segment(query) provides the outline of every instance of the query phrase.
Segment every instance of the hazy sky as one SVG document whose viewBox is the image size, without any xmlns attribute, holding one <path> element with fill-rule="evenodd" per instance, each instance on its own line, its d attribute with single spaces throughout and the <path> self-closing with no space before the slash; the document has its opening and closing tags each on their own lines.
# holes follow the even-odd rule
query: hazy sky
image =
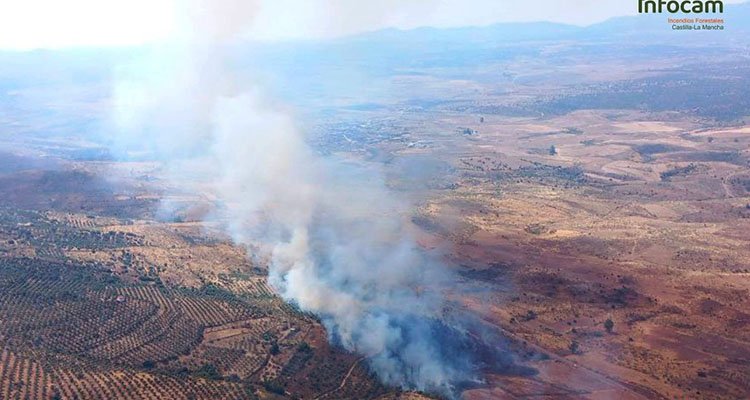
<svg viewBox="0 0 750 400">
<path fill-rule="evenodd" d="M 226 3 L 226 7 L 254 8 L 252 21 L 247 21 L 247 36 L 264 40 L 332 37 L 389 27 L 410 28 L 421 26 L 452 26 L 483 25 L 495 22 L 546 20 L 584 25 L 599 22 L 613 16 L 635 14 L 638 0 L 0 0 L 0 48 L 8 49 L 51 48 L 78 46 L 106 46 L 127 45 L 166 40 L 185 28 L 181 18 L 188 7 L 200 10 L 202 1 Z M 724 3 L 739 2 L 743 0 L 729 0 Z"/>
</svg>

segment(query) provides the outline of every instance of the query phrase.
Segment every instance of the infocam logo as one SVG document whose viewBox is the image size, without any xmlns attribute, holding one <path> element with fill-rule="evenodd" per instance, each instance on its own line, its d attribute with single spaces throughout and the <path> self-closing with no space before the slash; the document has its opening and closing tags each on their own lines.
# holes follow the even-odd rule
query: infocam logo
<svg viewBox="0 0 750 400">
<path fill-rule="evenodd" d="M 666 12 L 673 13 L 723 13 L 723 2 L 716 0 L 701 1 L 699 0 L 686 0 L 682 1 L 672 0 L 639 0 L 638 5 L 638 13 L 661 13 Z"/>
</svg>

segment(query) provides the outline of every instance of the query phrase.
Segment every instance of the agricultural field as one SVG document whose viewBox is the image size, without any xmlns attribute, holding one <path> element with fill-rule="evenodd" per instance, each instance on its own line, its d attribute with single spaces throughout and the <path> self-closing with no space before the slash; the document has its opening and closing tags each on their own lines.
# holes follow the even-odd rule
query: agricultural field
<svg viewBox="0 0 750 400">
<path fill-rule="evenodd" d="M 117 218 L 55 212 L 24 211 L 7 207 L 0 210 L 0 348 L 0 399 L 178 398 L 221 398 L 225 399 L 293 397 L 348 398 L 375 397 L 389 393 L 370 374 L 357 357 L 331 347 L 319 322 L 278 298 L 266 282 L 263 272 L 250 263 L 242 252 L 221 238 L 211 238 L 205 234 L 191 236 L 191 230 Z M 209 268 L 204 263 L 223 263 L 223 269 Z M 218 259 L 201 257 L 208 252 Z M 174 276 L 186 277 L 175 283 Z"/>
</svg>

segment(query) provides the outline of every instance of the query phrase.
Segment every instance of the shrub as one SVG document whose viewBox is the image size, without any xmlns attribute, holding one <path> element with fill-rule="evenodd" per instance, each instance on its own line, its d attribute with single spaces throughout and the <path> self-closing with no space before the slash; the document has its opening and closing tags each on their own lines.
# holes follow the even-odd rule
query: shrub
<svg viewBox="0 0 750 400">
<path fill-rule="evenodd" d="M 200 369 L 196 371 L 196 376 L 198 376 L 206 379 L 217 380 L 221 379 L 221 375 L 218 371 L 214 364 L 207 363 L 202 365 Z"/>
<path fill-rule="evenodd" d="M 266 390 L 272 393 L 283 395 L 285 392 L 285 388 L 279 383 L 275 381 L 264 381 L 263 385 Z"/>
</svg>

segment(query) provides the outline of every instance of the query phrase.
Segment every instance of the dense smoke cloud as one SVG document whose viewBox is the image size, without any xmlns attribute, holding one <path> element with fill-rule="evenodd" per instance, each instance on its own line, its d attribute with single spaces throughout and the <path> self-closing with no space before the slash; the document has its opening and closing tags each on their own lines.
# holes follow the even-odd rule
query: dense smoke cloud
<svg viewBox="0 0 750 400">
<path fill-rule="evenodd" d="M 451 393 L 455 384 L 470 379 L 473 372 L 466 355 L 462 355 L 466 342 L 465 333 L 442 315 L 445 303 L 440 290 L 447 278 L 445 269 L 433 258 L 419 250 L 407 228 L 408 208 L 389 192 L 380 173 L 353 161 L 321 156 L 311 150 L 289 113 L 232 73 L 223 54 L 233 40 L 252 19 L 252 10 L 244 1 L 192 2 L 186 19 L 189 29 L 173 47 L 155 52 L 149 60 L 125 66 L 115 92 L 116 117 L 121 134 L 116 143 L 126 151 L 139 146 L 175 166 L 188 160 L 199 163 L 210 177 L 212 194 L 222 205 L 219 216 L 236 242 L 268 253 L 270 282 L 284 299 L 320 316 L 333 342 L 365 356 L 376 373 L 386 384 Z M 169 175 L 182 180 L 180 168 L 172 168 Z"/>
</svg>

